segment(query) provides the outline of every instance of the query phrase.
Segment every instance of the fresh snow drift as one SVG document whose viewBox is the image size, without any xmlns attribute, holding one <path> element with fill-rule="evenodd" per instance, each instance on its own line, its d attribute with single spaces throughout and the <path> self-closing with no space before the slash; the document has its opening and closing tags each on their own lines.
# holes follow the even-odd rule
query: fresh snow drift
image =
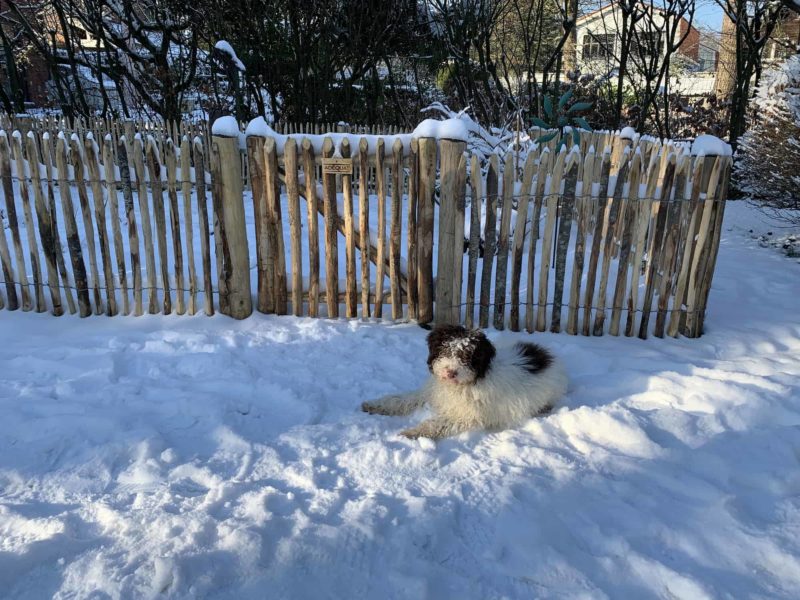
<svg viewBox="0 0 800 600">
<path fill-rule="evenodd" d="M 395 432 L 425 417 L 375 417 L 358 412 L 360 401 L 415 388 L 427 378 L 425 332 L 416 326 L 257 315 L 240 323 L 221 316 L 78 318 L 0 311 L 0 597 L 16 599 L 65 598 L 593 598 L 797 598 L 800 594 L 800 324 L 796 318 L 800 284 L 794 263 L 771 249 L 759 248 L 748 232 L 759 217 L 746 205 L 729 202 L 704 338 L 670 340 L 488 332 L 493 341 L 531 340 L 549 347 L 564 361 L 572 383 L 562 407 L 519 428 L 495 433 L 470 433 L 437 443 L 402 439 Z"/>
</svg>

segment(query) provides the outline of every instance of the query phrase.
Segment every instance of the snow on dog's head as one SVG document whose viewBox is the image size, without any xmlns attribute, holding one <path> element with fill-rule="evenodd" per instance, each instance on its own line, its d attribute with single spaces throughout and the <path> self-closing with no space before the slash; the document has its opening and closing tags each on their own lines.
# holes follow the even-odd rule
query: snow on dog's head
<svg viewBox="0 0 800 600">
<path fill-rule="evenodd" d="M 445 382 L 460 385 L 470 384 L 484 377 L 490 368 L 491 362 L 495 355 L 495 348 L 482 332 L 477 330 L 468 330 L 460 326 L 445 325 L 437 327 L 429 334 L 427 340 L 429 349 L 428 364 L 430 370 L 436 377 Z"/>
</svg>

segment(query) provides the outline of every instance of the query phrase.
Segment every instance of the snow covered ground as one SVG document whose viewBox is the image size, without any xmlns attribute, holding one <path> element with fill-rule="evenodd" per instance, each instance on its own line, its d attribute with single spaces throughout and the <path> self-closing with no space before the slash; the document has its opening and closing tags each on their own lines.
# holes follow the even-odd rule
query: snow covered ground
<svg viewBox="0 0 800 600">
<path fill-rule="evenodd" d="M 705 336 L 698 340 L 593 338 L 538 334 L 533 337 L 562 356 L 572 376 L 570 393 L 557 412 L 512 431 L 467 434 L 438 443 L 402 439 L 396 432 L 418 418 L 371 417 L 356 410 L 362 400 L 415 387 L 426 377 L 424 331 L 417 326 L 256 316 L 240 323 L 224 317 L 75 318 L 0 311 L 0 596 L 11 598 L 725 598 L 798 598 L 800 594 L 800 283 L 796 262 L 761 246 L 748 231 L 771 227 L 747 205 L 729 203 Z M 525 334 L 489 333 L 498 344 L 529 338 Z"/>
</svg>

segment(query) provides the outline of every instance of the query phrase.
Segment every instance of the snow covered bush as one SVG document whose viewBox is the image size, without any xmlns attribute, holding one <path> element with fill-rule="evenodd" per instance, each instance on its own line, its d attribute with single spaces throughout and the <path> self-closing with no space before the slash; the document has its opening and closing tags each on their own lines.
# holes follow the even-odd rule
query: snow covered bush
<svg viewBox="0 0 800 600">
<path fill-rule="evenodd" d="M 794 55 L 775 70 L 765 72 L 761 83 L 751 103 L 752 127 L 740 138 L 734 172 L 734 181 L 738 188 L 768 209 L 778 212 L 783 218 L 800 224 L 800 112 L 800 55 Z"/>
<path fill-rule="evenodd" d="M 514 127 L 515 122 L 511 122 L 501 127 L 485 127 L 472 117 L 470 113 L 470 107 L 457 111 L 453 110 L 448 106 L 440 102 L 435 102 L 420 111 L 425 115 L 447 119 L 459 119 L 463 121 L 468 133 L 467 148 L 470 153 L 478 155 L 483 164 L 487 160 L 490 154 L 497 153 L 502 157 L 507 152 L 513 149 L 517 149 L 517 139 L 526 149 L 534 141 L 525 133 L 519 134 Z M 524 151 L 523 158 L 527 155 L 527 151 Z"/>
</svg>

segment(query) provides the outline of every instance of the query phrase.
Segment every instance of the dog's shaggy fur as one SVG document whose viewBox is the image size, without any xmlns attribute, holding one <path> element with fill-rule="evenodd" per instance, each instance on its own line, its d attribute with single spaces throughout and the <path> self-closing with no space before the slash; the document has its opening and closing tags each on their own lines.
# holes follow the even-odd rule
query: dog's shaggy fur
<svg viewBox="0 0 800 600">
<path fill-rule="evenodd" d="M 427 404 L 435 415 L 412 429 L 404 430 L 401 435 L 411 438 L 425 437 L 436 439 L 475 429 L 497 430 L 517 426 L 533 416 L 549 411 L 567 390 L 567 377 L 562 367 L 547 350 L 535 344 L 518 343 L 510 347 L 496 349 L 481 331 L 469 331 L 459 326 L 439 326 L 430 333 L 427 340 L 429 349 L 428 364 L 432 376 L 420 391 L 402 395 L 392 395 L 362 404 L 362 410 L 372 414 L 395 415 L 407 415 Z"/>
</svg>

